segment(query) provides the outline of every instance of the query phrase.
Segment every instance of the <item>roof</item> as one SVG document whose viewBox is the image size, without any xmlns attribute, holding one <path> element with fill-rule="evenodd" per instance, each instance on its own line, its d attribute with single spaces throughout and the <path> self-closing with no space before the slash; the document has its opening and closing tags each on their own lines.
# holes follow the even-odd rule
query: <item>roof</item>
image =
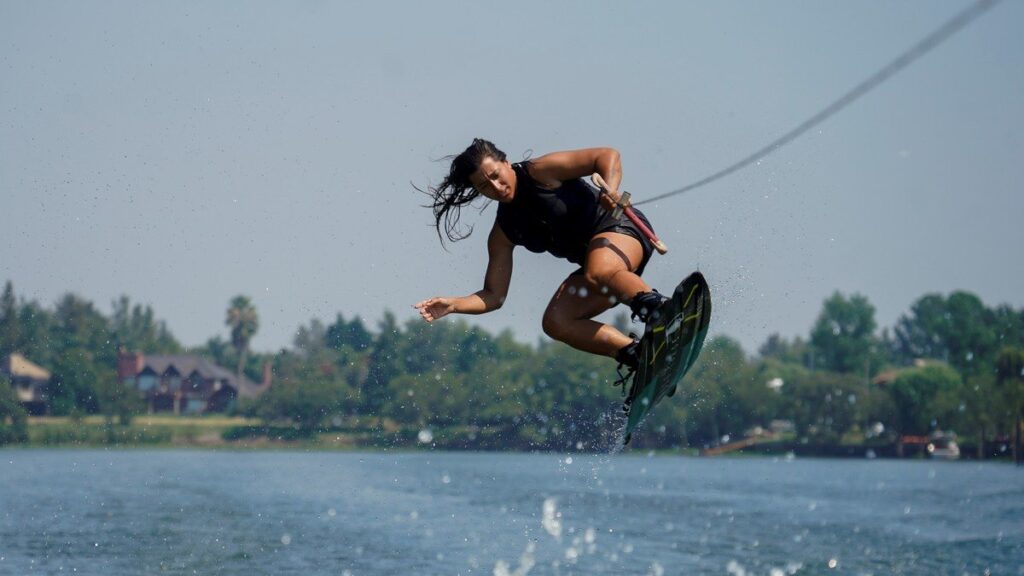
<svg viewBox="0 0 1024 576">
<path fill-rule="evenodd" d="M 172 366 L 180 375 L 187 376 L 197 372 L 204 379 L 222 380 L 235 389 L 240 397 L 254 398 L 260 395 L 264 390 L 265 386 L 251 381 L 243 375 L 240 379 L 235 374 L 203 357 L 194 355 L 144 355 L 140 372 L 148 368 L 157 374 L 163 374 Z"/>
<path fill-rule="evenodd" d="M 204 378 L 219 379 L 232 379 L 235 375 L 218 365 L 200 356 L 190 355 L 144 355 L 142 365 L 142 369 L 148 368 L 157 374 L 164 374 L 172 365 L 179 374 L 187 375 L 197 372 Z"/>
<path fill-rule="evenodd" d="M 51 373 L 47 370 L 33 363 L 20 354 L 16 353 L 12 353 L 5 360 L 0 367 L 2 371 L 12 377 L 17 377 L 28 378 L 36 380 L 49 380 Z"/>
</svg>

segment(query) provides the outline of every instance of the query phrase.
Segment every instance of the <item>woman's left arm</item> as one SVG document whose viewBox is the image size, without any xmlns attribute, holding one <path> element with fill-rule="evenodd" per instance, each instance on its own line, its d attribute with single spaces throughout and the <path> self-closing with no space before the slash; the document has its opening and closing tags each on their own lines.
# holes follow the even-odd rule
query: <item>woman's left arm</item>
<svg viewBox="0 0 1024 576">
<path fill-rule="evenodd" d="M 543 186 L 556 187 L 565 181 L 583 177 L 588 177 L 595 172 L 600 174 L 609 188 L 612 195 L 612 200 L 618 200 L 618 188 L 622 178 L 620 154 L 616 149 L 608 147 L 600 147 L 549 153 L 534 160 L 529 164 L 530 175 Z"/>
</svg>

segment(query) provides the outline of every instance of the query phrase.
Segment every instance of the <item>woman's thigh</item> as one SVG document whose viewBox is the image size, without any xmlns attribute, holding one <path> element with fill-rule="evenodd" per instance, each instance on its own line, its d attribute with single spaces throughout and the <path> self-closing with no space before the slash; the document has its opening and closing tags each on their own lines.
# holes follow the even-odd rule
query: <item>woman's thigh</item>
<svg viewBox="0 0 1024 576">
<path fill-rule="evenodd" d="M 590 243 L 585 264 L 586 275 L 595 280 L 599 281 L 621 271 L 635 272 L 640 266 L 644 258 L 644 248 L 640 241 L 627 234 L 616 232 L 606 232 L 594 236 Z"/>
<path fill-rule="evenodd" d="M 595 286 L 607 291 L 621 300 L 627 301 L 637 294 L 651 289 L 639 275 L 638 270 L 642 269 L 648 255 L 640 241 L 626 233 L 606 232 L 595 236 L 591 242 L 585 266 L 585 277 Z"/>
</svg>

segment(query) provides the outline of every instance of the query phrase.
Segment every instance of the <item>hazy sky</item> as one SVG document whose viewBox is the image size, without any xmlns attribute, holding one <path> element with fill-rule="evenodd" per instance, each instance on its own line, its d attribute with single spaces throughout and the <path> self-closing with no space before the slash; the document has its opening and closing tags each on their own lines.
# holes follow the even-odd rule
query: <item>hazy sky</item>
<svg viewBox="0 0 1024 576">
<path fill-rule="evenodd" d="M 68 290 L 93 301 L 105 312 L 121 293 L 152 307 L 186 346 L 226 333 L 224 311 L 234 294 L 251 295 L 262 319 L 253 347 L 266 352 L 290 345 L 296 329 L 311 319 L 362 316 L 372 328 L 388 309 L 403 321 L 416 315 L 410 305 L 427 296 L 468 294 L 481 286 L 494 207 L 463 213 L 477 233 L 443 251 L 423 197 L 410 186 L 437 183 L 447 168 L 436 159 L 463 149 L 475 135 L 492 139 L 514 160 L 562 149 L 610 144 L 622 152 L 625 188 L 639 201 L 680 187 L 743 157 L 821 109 L 970 3 L 966 2 L 251 2 L 53 2 L 0 0 L 0 282 L 11 279 L 18 294 L 50 306 Z M 710 279 L 714 302 L 713 333 L 734 335 L 750 353 L 771 333 L 806 336 L 826 297 L 835 291 L 869 297 L 881 327 L 891 326 L 924 293 L 969 289 L 989 304 L 1024 306 L 1024 189 L 1024 2 L 1004 2 L 894 78 L 805 136 L 746 170 L 706 187 L 644 207 L 671 252 L 648 265 L 647 280 L 665 292 L 696 267 Z M 524 342 L 540 338 L 540 315 L 554 289 L 574 265 L 519 249 L 508 304 L 496 313 L 467 319 L 493 331 L 508 327 Z"/>
</svg>

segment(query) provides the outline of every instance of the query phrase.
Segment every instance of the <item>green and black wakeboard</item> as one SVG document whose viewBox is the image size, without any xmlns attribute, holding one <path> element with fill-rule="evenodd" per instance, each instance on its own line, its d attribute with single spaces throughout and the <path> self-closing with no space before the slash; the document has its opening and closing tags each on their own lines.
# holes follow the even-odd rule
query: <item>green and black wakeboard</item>
<svg viewBox="0 0 1024 576">
<path fill-rule="evenodd" d="M 628 416 L 624 434 L 624 444 L 628 444 L 632 434 L 644 419 L 663 398 L 674 394 L 679 383 L 698 358 L 708 331 L 711 314 L 710 290 L 701 272 L 694 272 L 676 287 L 672 296 L 659 310 L 658 318 L 648 323 L 640 349 L 640 364 L 635 374 L 627 402 Z"/>
</svg>

